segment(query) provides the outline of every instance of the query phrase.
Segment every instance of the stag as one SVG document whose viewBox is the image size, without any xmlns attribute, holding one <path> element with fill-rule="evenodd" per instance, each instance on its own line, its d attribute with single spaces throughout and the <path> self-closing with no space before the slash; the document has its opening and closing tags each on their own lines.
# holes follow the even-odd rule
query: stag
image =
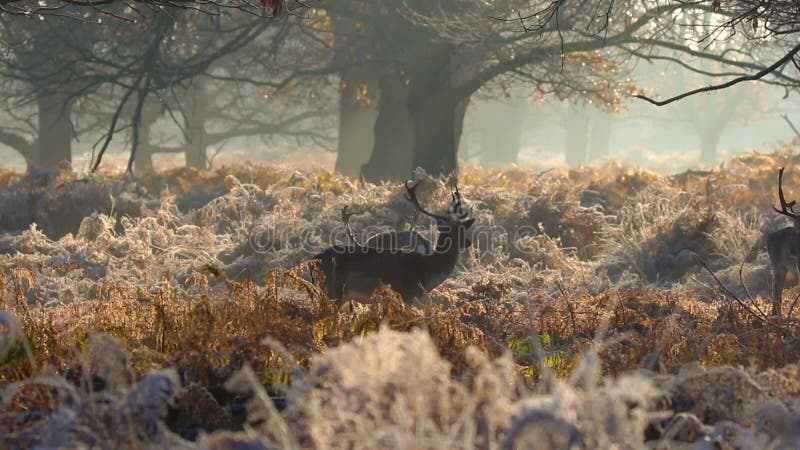
<svg viewBox="0 0 800 450">
<path fill-rule="evenodd" d="M 427 211 L 419 202 L 416 191 L 420 182 L 412 184 L 406 182 L 406 200 L 411 202 L 417 211 L 434 219 L 437 223 L 438 239 L 430 254 L 416 251 L 405 251 L 400 247 L 388 245 L 379 245 L 379 242 L 391 244 L 392 239 L 375 236 L 364 245 L 358 245 L 357 240 L 351 245 L 334 245 L 311 259 L 320 260 L 320 266 L 326 277 L 326 289 L 329 297 L 338 300 L 351 299 L 363 302 L 368 301 L 373 291 L 382 283 L 388 285 L 402 296 L 406 302 L 423 297 L 425 293 L 435 288 L 448 278 L 455 267 L 460 253 L 472 244 L 466 237 L 466 230 L 473 224 L 475 219 L 468 216 L 463 207 L 460 193 L 454 192 L 449 216 L 438 215 Z"/>
<path fill-rule="evenodd" d="M 782 180 L 784 168 L 780 167 L 778 178 L 778 196 L 780 203 L 780 210 L 773 205 L 772 207 L 777 213 L 789 217 L 794 225 L 766 234 L 764 238 L 767 250 L 772 267 L 773 277 L 773 300 L 772 315 L 780 317 L 782 310 L 781 306 L 783 290 L 795 284 L 800 274 L 800 233 L 800 216 L 792 209 L 796 204 L 795 200 L 787 203 L 782 188 Z M 790 283 L 789 274 L 792 279 Z"/>
</svg>

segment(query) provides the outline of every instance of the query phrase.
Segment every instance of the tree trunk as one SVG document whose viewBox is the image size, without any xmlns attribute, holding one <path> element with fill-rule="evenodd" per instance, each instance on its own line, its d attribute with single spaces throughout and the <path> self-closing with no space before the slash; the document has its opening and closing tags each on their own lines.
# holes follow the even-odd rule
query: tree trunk
<svg viewBox="0 0 800 450">
<path fill-rule="evenodd" d="M 208 170 L 206 147 L 204 140 L 204 131 L 196 131 L 191 134 L 191 140 L 186 148 L 185 154 L 187 167 L 195 168 L 201 170 Z"/>
<path fill-rule="evenodd" d="M 402 75 L 388 75 L 381 78 L 380 85 L 381 92 L 378 107 L 378 113 L 374 128 L 374 143 L 370 158 L 367 163 L 362 166 L 361 173 L 367 181 L 378 182 L 383 180 L 400 181 L 408 178 L 412 170 L 412 156 L 413 136 L 412 119 L 407 106 L 408 88 Z"/>
<path fill-rule="evenodd" d="M 452 173 L 457 167 L 457 148 L 469 98 L 455 96 L 451 85 L 450 64 L 453 48 L 448 44 L 431 42 L 431 37 L 418 36 L 415 44 L 410 44 L 410 60 L 405 71 L 410 81 L 407 86 L 401 74 L 381 78 L 381 96 L 375 128 L 375 144 L 369 162 L 362 167 L 363 176 L 369 181 L 406 179 L 414 168 L 420 167 L 433 176 Z"/>
<path fill-rule="evenodd" d="M 466 98 L 458 102 L 455 109 L 454 143 L 455 147 L 456 155 L 460 147 L 461 139 L 463 133 L 464 121 L 468 107 L 470 103 L 470 99 Z"/>
<path fill-rule="evenodd" d="M 375 142 L 375 126 L 378 113 L 376 106 L 379 102 L 378 76 L 375 70 L 364 67 L 360 67 L 347 70 L 342 74 L 339 106 L 340 112 L 337 158 L 335 168 L 339 172 L 348 176 L 358 176 L 361 167 L 369 160 Z"/>
<path fill-rule="evenodd" d="M 204 95 L 203 84 L 195 84 L 190 92 L 190 101 L 184 112 L 184 116 L 186 135 L 186 147 L 185 154 L 187 167 L 205 170 L 208 168 L 206 151 L 207 145 L 207 133 L 205 129 L 205 123 L 207 115 L 207 110 L 206 108 L 207 100 Z"/>
<path fill-rule="evenodd" d="M 569 167 L 574 167 L 586 163 L 587 153 L 588 136 L 589 126 L 589 119 L 582 114 L 575 114 L 566 122 L 565 127 L 566 134 L 565 149 L 566 162 Z"/>
<path fill-rule="evenodd" d="M 428 41 L 417 48 L 418 53 L 410 70 L 409 99 L 409 110 L 411 114 L 414 135 L 412 168 L 421 167 L 428 173 L 435 176 L 450 174 L 457 170 L 457 152 L 468 98 L 460 98 L 454 94 L 451 76 L 451 62 L 453 50 L 451 44 Z"/>
<path fill-rule="evenodd" d="M 52 95 L 42 95 L 37 97 L 38 115 L 39 122 L 38 127 L 38 146 L 36 154 L 31 160 L 37 168 L 53 167 L 64 161 L 71 162 L 71 141 L 73 136 L 71 124 L 69 119 L 73 103 L 67 103 L 66 96 L 54 94 Z"/>
<path fill-rule="evenodd" d="M 414 136 L 412 168 L 421 167 L 428 173 L 435 176 L 449 174 L 457 169 L 457 153 L 456 140 L 457 128 L 456 124 L 457 120 L 456 110 L 459 102 L 445 94 L 430 99 L 427 103 L 418 103 L 412 106 L 412 119 Z"/>
<path fill-rule="evenodd" d="M 146 171 L 151 171 L 154 169 L 152 157 L 155 153 L 150 145 L 143 142 L 137 147 L 134 163 L 134 169 L 138 174 Z M 140 130 L 140 137 L 143 137 L 147 135 L 143 126 L 143 130 Z"/>
<path fill-rule="evenodd" d="M 160 116 L 160 111 L 158 105 L 145 104 L 142 113 L 139 135 L 139 141 L 136 152 L 134 163 L 135 170 L 141 172 L 153 170 L 152 156 L 154 153 L 153 148 L 150 142 L 151 129 Z"/>
</svg>

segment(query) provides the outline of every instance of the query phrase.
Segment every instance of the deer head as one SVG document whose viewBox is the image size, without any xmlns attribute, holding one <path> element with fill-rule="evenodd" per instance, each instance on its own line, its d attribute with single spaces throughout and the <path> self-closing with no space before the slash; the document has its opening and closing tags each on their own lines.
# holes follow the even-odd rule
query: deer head
<svg viewBox="0 0 800 450">
<path fill-rule="evenodd" d="M 448 216 L 444 216 L 432 213 L 426 210 L 420 203 L 416 193 L 416 189 L 421 182 L 412 183 L 407 181 L 405 185 L 406 191 L 405 197 L 419 212 L 432 218 L 436 221 L 439 234 L 436 246 L 436 252 L 444 252 L 452 249 L 463 250 L 469 247 L 471 244 L 470 240 L 466 238 L 466 231 L 475 221 L 464 208 L 462 199 L 458 187 L 452 194 L 452 199 Z"/>
</svg>

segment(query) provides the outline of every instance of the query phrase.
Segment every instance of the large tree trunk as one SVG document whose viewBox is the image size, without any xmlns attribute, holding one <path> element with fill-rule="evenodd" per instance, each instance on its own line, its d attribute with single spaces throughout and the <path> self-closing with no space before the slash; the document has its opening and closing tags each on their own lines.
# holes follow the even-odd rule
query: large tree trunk
<svg viewBox="0 0 800 450">
<path fill-rule="evenodd" d="M 422 167 L 427 173 L 435 176 L 449 174 L 457 169 L 457 114 L 458 101 L 446 95 L 441 95 L 425 103 L 412 105 L 412 120 L 414 132 L 414 139 L 412 167 Z"/>
<path fill-rule="evenodd" d="M 205 123 L 207 116 L 207 98 L 205 98 L 203 85 L 196 81 L 189 93 L 190 100 L 184 112 L 186 147 L 185 151 L 186 165 L 189 167 L 205 170 L 208 168 L 206 151 L 207 147 L 207 133 L 205 129 Z"/>
<path fill-rule="evenodd" d="M 152 155 L 155 153 L 150 142 L 151 129 L 160 116 L 160 107 L 152 104 L 145 104 L 142 113 L 141 122 L 139 132 L 139 141 L 136 152 L 134 162 L 135 171 L 141 172 L 153 170 Z"/>
<path fill-rule="evenodd" d="M 466 109 L 465 100 L 454 95 L 451 84 L 450 68 L 452 49 L 449 44 L 438 43 L 428 43 L 410 72 L 409 110 L 411 114 L 414 133 L 413 155 L 412 166 L 422 168 L 431 175 L 449 174 L 457 169 L 457 145 L 460 139 L 461 126 Z"/>
<path fill-rule="evenodd" d="M 409 46 L 410 61 L 405 67 L 405 73 L 409 79 L 408 85 L 400 74 L 381 78 L 381 94 L 375 128 L 375 143 L 369 162 L 362 167 L 362 173 L 368 181 L 406 179 L 414 168 L 420 167 L 432 175 L 449 174 L 457 169 L 457 152 L 469 97 L 454 95 L 450 71 L 452 48 L 449 44 L 432 42 L 431 38 L 418 35 L 415 42 Z"/>
<path fill-rule="evenodd" d="M 362 166 L 361 173 L 367 181 L 376 182 L 385 180 L 400 181 L 408 178 L 413 168 L 411 149 L 414 141 L 413 136 L 412 119 L 407 106 L 408 88 L 403 77 L 399 74 L 383 76 L 380 82 L 381 93 L 379 101 L 378 114 L 374 127 L 374 145 L 368 162 Z"/>
<path fill-rule="evenodd" d="M 454 147 L 457 155 L 460 147 L 461 139 L 463 132 L 464 125 L 464 121 L 468 107 L 470 103 L 470 98 L 466 98 L 459 101 L 456 106 L 455 110 L 454 139 Z"/>
<path fill-rule="evenodd" d="M 375 141 L 375 125 L 378 114 L 377 106 L 379 102 L 378 74 L 375 69 L 360 67 L 347 70 L 342 74 L 339 107 L 340 113 L 337 156 L 335 169 L 346 176 L 358 176 L 361 167 L 369 160 Z"/>
<path fill-rule="evenodd" d="M 69 117 L 72 109 L 72 103 L 67 101 L 66 96 L 55 94 L 50 95 L 41 95 L 37 97 L 38 115 L 39 122 L 38 127 L 38 146 L 36 154 L 31 160 L 37 168 L 53 167 L 64 161 L 71 162 L 71 143 L 73 136 L 72 129 Z"/>
</svg>

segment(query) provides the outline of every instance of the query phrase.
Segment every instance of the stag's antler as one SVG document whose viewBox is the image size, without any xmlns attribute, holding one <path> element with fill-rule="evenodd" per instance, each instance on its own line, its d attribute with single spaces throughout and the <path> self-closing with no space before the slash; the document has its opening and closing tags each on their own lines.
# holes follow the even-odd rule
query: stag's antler
<svg viewBox="0 0 800 450">
<path fill-rule="evenodd" d="M 357 246 L 361 246 L 360 242 L 356 238 L 352 232 L 351 227 L 350 229 L 349 223 L 350 217 L 352 217 L 355 213 L 348 212 L 348 206 L 344 206 L 341 213 L 341 218 L 345 226 L 346 231 L 350 240 Z"/>
<path fill-rule="evenodd" d="M 778 195 L 781 206 L 780 210 L 773 205 L 773 209 L 777 212 L 792 218 L 798 218 L 798 215 L 793 211 L 793 207 L 796 203 L 796 201 L 786 202 L 782 188 L 782 179 L 784 168 L 780 166 L 779 171 Z"/>
<path fill-rule="evenodd" d="M 451 219 L 443 216 L 431 213 L 425 210 L 420 204 L 416 194 L 416 188 L 420 185 L 421 181 L 416 182 L 409 186 L 409 180 L 405 184 L 406 191 L 405 198 L 414 205 L 417 210 L 430 217 L 441 220 L 447 222 L 451 222 Z"/>
<path fill-rule="evenodd" d="M 453 214 L 460 220 L 466 219 L 469 215 L 469 212 L 464 211 L 462 199 L 460 192 L 457 185 L 456 185 L 454 193 L 452 195 L 452 199 L 451 206 Z"/>
</svg>

